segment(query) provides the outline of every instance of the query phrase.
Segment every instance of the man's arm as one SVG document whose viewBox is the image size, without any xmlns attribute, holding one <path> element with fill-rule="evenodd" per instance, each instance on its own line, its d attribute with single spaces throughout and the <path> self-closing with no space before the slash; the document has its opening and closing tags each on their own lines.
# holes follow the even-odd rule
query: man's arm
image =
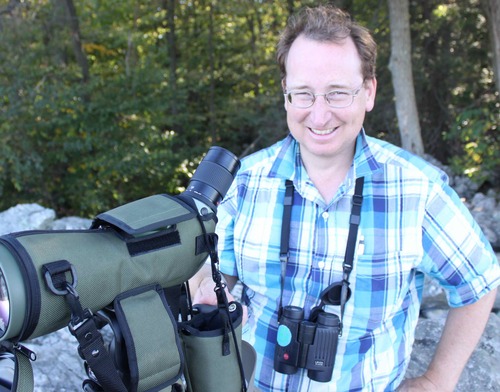
<svg viewBox="0 0 500 392">
<path fill-rule="evenodd" d="M 454 308 L 449 311 L 440 341 L 427 371 L 422 376 L 404 381 L 398 389 L 398 392 L 429 391 L 449 392 L 453 391 L 467 362 L 475 348 L 484 330 L 496 297 L 496 288 L 473 304 L 458 308 Z"/>
</svg>

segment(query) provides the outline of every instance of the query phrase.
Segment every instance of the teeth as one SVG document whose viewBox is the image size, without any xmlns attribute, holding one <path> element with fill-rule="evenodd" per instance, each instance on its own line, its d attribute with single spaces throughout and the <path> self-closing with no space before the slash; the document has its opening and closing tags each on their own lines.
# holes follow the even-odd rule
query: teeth
<svg viewBox="0 0 500 392">
<path fill-rule="evenodd" d="M 311 127 L 311 131 L 316 134 L 319 135 L 326 135 L 331 133 L 335 130 L 333 128 L 331 129 L 322 130 L 316 129 L 312 129 Z"/>
</svg>

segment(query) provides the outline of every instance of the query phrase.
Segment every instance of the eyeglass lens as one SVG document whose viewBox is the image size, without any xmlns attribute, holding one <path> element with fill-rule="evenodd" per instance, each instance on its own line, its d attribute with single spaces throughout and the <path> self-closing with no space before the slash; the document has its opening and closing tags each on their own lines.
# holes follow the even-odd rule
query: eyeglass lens
<svg viewBox="0 0 500 392">
<path fill-rule="evenodd" d="M 303 91 L 295 92 L 293 91 L 286 94 L 287 99 L 289 103 L 296 107 L 301 108 L 306 108 L 311 107 L 314 103 L 317 97 L 323 96 L 329 106 L 336 108 L 340 108 L 345 107 L 351 105 L 357 92 L 353 93 L 342 91 L 333 91 L 326 94 L 314 94 L 308 91 Z"/>
</svg>

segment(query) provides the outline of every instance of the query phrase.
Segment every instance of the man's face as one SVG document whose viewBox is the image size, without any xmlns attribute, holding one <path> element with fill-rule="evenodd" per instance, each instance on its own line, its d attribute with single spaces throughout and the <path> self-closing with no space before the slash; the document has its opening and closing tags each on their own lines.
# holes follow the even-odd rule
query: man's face
<svg viewBox="0 0 500 392">
<path fill-rule="evenodd" d="M 319 96 L 311 107 L 306 109 L 296 108 L 285 100 L 285 108 L 287 112 L 287 120 L 290 131 L 300 145 L 302 155 L 305 162 L 318 159 L 349 160 L 349 164 L 353 157 L 356 138 L 361 129 L 366 112 L 373 109 L 376 90 L 376 80 L 372 79 L 364 81 L 361 70 L 361 59 L 351 38 L 344 40 L 341 44 L 329 42 L 320 42 L 299 36 L 291 46 L 286 63 L 287 76 L 283 81 L 283 85 L 286 91 L 297 90 L 307 90 L 315 94 L 324 94 L 334 90 L 352 91 L 361 88 L 350 107 L 340 108 L 333 108 L 327 105 L 324 96 Z"/>
</svg>

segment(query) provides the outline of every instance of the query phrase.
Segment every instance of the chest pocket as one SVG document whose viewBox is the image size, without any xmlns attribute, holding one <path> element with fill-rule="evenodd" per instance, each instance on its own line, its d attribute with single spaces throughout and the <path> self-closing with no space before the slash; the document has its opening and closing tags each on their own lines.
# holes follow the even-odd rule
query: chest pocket
<svg viewBox="0 0 500 392">
<path fill-rule="evenodd" d="M 415 270 L 414 265 L 415 257 L 401 252 L 395 252 L 386 254 L 362 255 L 355 260 L 351 284 L 353 291 L 353 300 L 351 304 L 356 310 L 352 318 L 352 327 L 357 328 L 375 330 L 393 318 L 399 313 L 407 309 L 411 302 L 413 292 Z"/>
</svg>

